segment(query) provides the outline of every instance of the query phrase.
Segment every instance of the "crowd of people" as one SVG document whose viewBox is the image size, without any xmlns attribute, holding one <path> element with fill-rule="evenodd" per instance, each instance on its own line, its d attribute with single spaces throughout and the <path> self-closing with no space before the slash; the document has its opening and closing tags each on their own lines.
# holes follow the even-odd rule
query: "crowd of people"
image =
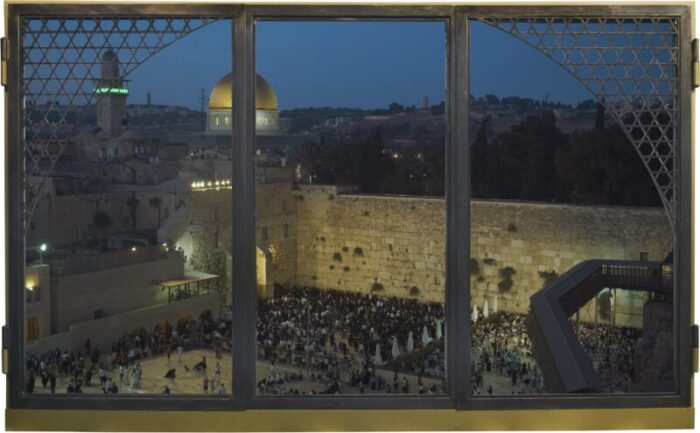
<svg viewBox="0 0 700 433">
<path fill-rule="evenodd" d="M 398 379 L 388 384 L 384 376 L 392 373 L 377 371 L 383 364 L 408 353 L 422 349 L 425 345 L 442 338 L 442 326 L 444 322 L 443 304 L 424 302 L 411 299 L 308 288 L 276 286 L 272 297 L 260 300 L 258 307 L 257 340 L 259 359 L 269 362 L 272 370 L 277 363 L 299 369 L 306 368 L 314 371 L 312 381 L 321 384 L 320 393 L 341 393 L 347 386 L 360 393 L 371 390 L 381 392 L 409 392 Z M 296 380 L 272 373 L 260 380 L 258 386 L 259 392 L 295 394 L 304 392 L 288 384 Z M 445 370 L 430 364 L 430 372 L 440 374 Z"/>
<path fill-rule="evenodd" d="M 488 377 L 499 376 L 509 378 L 511 394 L 527 394 L 543 392 L 544 386 L 542 375 L 534 359 L 532 346 L 528 336 L 525 321 L 526 315 L 498 312 L 485 317 L 481 313 L 472 326 L 471 379 L 472 390 L 475 395 L 493 394 L 499 390 L 494 390 L 495 383 L 489 383 Z"/>
<path fill-rule="evenodd" d="M 208 348 L 214 350 L 218 358 L 222 351 L 230 347 L 231 335 L 231 322 L 224 320 L 214 321 L 211 312 L 207 310 L 200 315 L 199 320 L 180 320 L 175 330 L 167 323 L 163 322 L 150 332 L 143 328 L 139 328 L 113 342 L 108 350 L 104 350 L 100 344 L 93 345 L 89 337 L 79 350 L 69 350 L 53 349 L 41 355 L 26 353 L 26 379 L 25 390 L 29 393 L 35 392 L 38 378 L 42 388 L 52 393 L 61 392 L 57 388 L 57 378 L 61 376 L 69 378 L 65 393 L 83 393 L 83 388 L 99 385 L 93 379 L 97 376 L 101 391 L 106 394 L 115 394 L 125 387 L 136 391 L 141 383 L 142 372 L 141 361 L 152 356 L 166 354 L 169 360 L 175 351 L 181 364 L 183 351 L 195 348 Z M 206 374 L 206 358 L 192 368 Z M 165 378 L 174 378 L 174 372 L 170 371 L 165 373 Z M 211 390 L 214 391 L 215 378 L 211 378 Z M 169 390 L 166 384 L 162 392 L 168 394 Z M 184 365 L 185 370 L 189 370 L 188 366 Z"/>
<path fill-rule="evenodd" d="M 277 286 L 272 297 L 261 299 L 258 304 L 257 331 L 258 359 L 267 362 L 270 371 L 257 381 L 259 393 L 291 395 L 357 393 L 404 393 L 435 394 L 444 392 L 445 358 L 443 335 L 444 312 L 442 304 L 401 298 L 307 288 Z M 108 350 L 88 340 L 79 350 L 51 350 L 39 356 L 26 353 L 26 392 L 33 393 L 39 385 L 44 392 L 57 393 L 57 377 L 66 378 L 65 393 L 81 394 L 85 387 L 98 387 L 104 394 L 115 394 L 125 389 L 138 390 L 143 372 L 140 361 L 155 355 L 177 356 L 180 365 L 184 351 L 194 348 L 214 349 L 216 359 L 231 345 L 231 321 L 215 320 L 207 310 L 196 320 L 178 322 L 177 328 L 158 326 L 150 332 L 141 327 L 111 343 Z M 543 393 L 545 389 L 544 379 L 535 361 L 525 322 L 526 315 L 498 311 L 487 316 L 477 311 L 472 325 L 471 384 L 474 395 Z M 626 392 L 633 386 L 635 377 L 635 347 L 640 336 L 639 330 L 582 322 L 578 326 L 579 339 L 608 392 Z M 226 393 L 218 361 L 211 379 L 207 371 L 207 360 L 205 356 L 192 370 L 202 373 L 204 393 Z M 172 368 L 164 377 L 175 378 L 175 372 Z M 170 389 L 166 383 L 161 393 L 170 394 Z M 424 378 L 431 378 L 430 383 L 424 384 Z"/>
<path fill-rule="evenodd" d="M 526 331 L 526 315 L 500 312 L 485 317 L 481 313 L 472 327 L 472 356 L 471 369 L 472 390 L 475 395 L 490 395 L 506 392 L 510 394 L 528 394 L 545 392 L 544 378 L 534 359 L 532 344 Z M 578 326 L 578 337 L 581 345 L 589 357 L 593 367 L 600 377 L 605 392 L 629 392 L 635 380 L 635 350 L 640 334 L 640 330 L 603 324 L 580 322 Z M 499 376 L 508 379 L 506 387 L 502 386 L 504 381 L 493 380 Z"/>
<path fill-rule="evenodd" d="M 639 330 L 629 328 L 613 326 L 606 324 L 598 324 L 580 323 L 579 328 L 579 339 L 584 350 L 590 357 L 594 369 L 598 374 L 606 392 L 629 392 L 637 377 L 635 369 L 635 351 L 638 340 L 641 336 Z"/>
</svg>

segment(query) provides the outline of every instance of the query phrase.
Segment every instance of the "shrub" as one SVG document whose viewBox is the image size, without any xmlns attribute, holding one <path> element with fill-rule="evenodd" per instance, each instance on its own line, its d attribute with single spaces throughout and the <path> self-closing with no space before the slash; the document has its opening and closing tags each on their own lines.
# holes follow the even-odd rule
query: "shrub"
<svg viewBox="0 0 700 433">
<path fill-rule="evenodd" d="M 342 262 L 342 256 L 339 252 L 335 252 L 332 257 L 333 261 Z"/>
<path fill-rule="evenodd" d="M 343 271 L 347 272 L 350 271 L 350 267 L 346 266 L 344 268 L 343 266 Z"/>
<path fill-rule="evenodd" d="M 420 294 L 420 290 L 418 287 L 414 286 L 412 286 L 409 290 L 409 294 L 412 296 L 417 296 Z"/>
<path fill-rule="evenodd" d="M 503 278 L 511 278 L 512 276 L 516 274 L 516 270 L 512 267 L 508 266 L 501 269 L 500 268 L 499 275 Z"/>
<path fill-rule="evenodd" d="M 483 259 L 483 262 L 488 265 L 494 265 L 496 263 L 495 259 L 486 257 L 486 258 Z"/>
<path fill-rule="evenodd" d="M 553 271 L 542 271 L 538 272 L 539 276 L 543 279 L 545 285 L 548 285 L 554 281 L 559 275 L 557 272 Z"/>
<path fill-rule="evenodd" d="M 348 252 L 349 250 L 350 249 L 346 246 L 344 246 L 343 248 L 342 246 L 342 251 L 344 252 Z"/>
<path fill-rule="evenodd" d="M 106 228 L 112 225 L 112 221 L 110 216 L 106 213 L 102 211 L 99 210 L 95 212 L 93 219 L 93 223 L 99 228 Z"/>
<path fill-rule="evenodd" d="M 470 269 L 471 275 L 479 275 L 480 273 L 480 267 L 479 262 L 475 258 L 471 258 L 470 261 Z"/>
<path fill-rule="evenodd" d="M 505 293 L 510 291 L 513 285 L 513 280 L 509 277 L 501 280 L 498 284 L 498 289 L 500 293 Z"/>
<path fill-rule="evenodd" d="M 359 247 L 355 247 L 353 253 L 354 256 L 358 257 L 362 257 L 364 256 L 363 251 L 363 249 Z"/>
<path fill-rule="evenodd" d="M 371 289 L 372 292 L 380 292 L 384 290 L 384 285 L 375 280 L 376 281 L 372 284 Z"/>
<path fill-rule="evenodd" d="M 507 231 L 510 232 L 517 232 L 517 228 L 514 223 L 510 223 L 507 228 Z"/>
</svg>

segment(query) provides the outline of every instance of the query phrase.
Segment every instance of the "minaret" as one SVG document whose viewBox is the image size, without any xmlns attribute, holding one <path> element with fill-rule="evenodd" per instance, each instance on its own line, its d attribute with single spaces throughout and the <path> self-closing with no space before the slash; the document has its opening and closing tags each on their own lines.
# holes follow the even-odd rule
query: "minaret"
<svg viewBox="0 0 700 433">
<path fill-rule="evenodd" d="M 110 136 L 118 136 L 121 134 L 127 118 L 126 109 L 126 101 L 128 94 L 128 90 L 125 86 L 125 81 L 120 74 L 120 67 L 118 58 L 115 52 L 110 49 L 105 52 L 102 56 L 102 74 L 97 86 L 94 91 L 97 98 L 97 125 Z"/>
</svg>

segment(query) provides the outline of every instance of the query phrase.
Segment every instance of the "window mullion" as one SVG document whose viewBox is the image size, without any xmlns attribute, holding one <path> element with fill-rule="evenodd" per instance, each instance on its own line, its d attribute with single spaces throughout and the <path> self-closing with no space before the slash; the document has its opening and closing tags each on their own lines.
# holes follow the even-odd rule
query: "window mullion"
<svg viewBox="0 0 700 433">
<path fill-rule="evenodd" d="M 468 134 L 469 130 L 469 119 L 468 106 L 469 84 L 468 70 L 469 24 L 466 14 L 457 11 L 451 18 L 448 33 L 447 61 L 448 79 L 447 105 L 448 123 L 446 158 L 446 241 L 447 250 L 446 271 L 446 280 L 447 358 L 447 375 L 449 392 L 458 408 L 464 407 L 467 395 L 469 379 L 468 375 L 470 338 L 469 317 L 470 294 L 469 267 L 470 235 L 470 179 Z"/>
<path fill-rule="evenodd" d="M 233 20 L 233 69 L 232 161 L 233 166 L 232 175 L 233 213 L 232 226 L 232 279 L 233 301 L 233 366 L 234 387 L 236 395 L 240 400 L 241 407 L 245 408 L 254 389 L 255 373 L 255 354 L 254 347 L 256 295 L 255 284 L 255 181 L 254 164 L 255 140 L 254 85 L 255 81 L 253 21 L 245 9 Z"/>
</svg>

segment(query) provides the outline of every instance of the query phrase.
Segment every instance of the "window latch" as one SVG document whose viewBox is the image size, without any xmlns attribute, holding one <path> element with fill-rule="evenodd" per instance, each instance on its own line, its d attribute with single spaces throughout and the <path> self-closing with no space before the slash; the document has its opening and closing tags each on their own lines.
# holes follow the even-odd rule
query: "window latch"
<svg viewBox="0 0 700 433">
<path fill-rule="evenodd" d="M 0 83 L 3 87 L 7 87 L 7 80 L 9 53 L 9 46 L 7 38 L 3 37 L 0 40 L 0 56 L 1 62 L 0 79 Z"/>
<path fill-rule="evenodd" d="M 9 350 L 11 345 L 10 343 L 9 328 L 6 326 L 2 326 L 2 373 L 7 375 L 9 367 Z"/>
<path fill-rule="evenodd" d="M 692 57 L 691 68 L 692 68 L 691 75 L 691 85 L 693 90 L 700 86 L 700 50 L 698 38 L 691 41 L 691 52 Z"/>
</svg>

